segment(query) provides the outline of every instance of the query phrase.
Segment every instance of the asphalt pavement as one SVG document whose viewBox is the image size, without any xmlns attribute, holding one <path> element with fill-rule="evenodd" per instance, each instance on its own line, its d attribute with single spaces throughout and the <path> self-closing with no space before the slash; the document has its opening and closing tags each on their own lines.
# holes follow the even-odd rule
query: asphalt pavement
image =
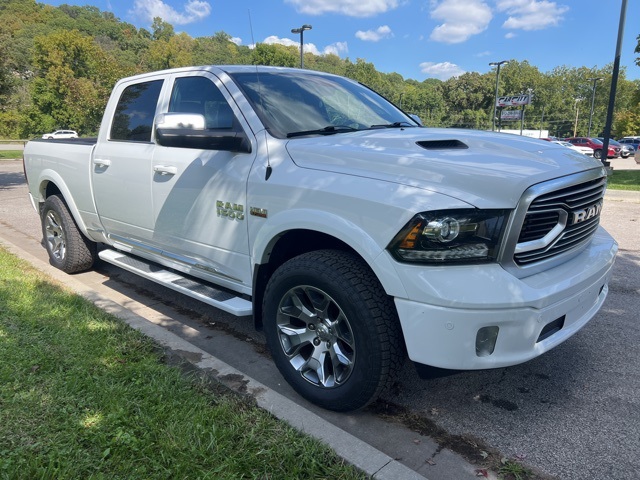
<svg viewBox="0 0 640 480">
<path fill-rule="evenodd" d="M 607 191 L 602 223 L 621 244 L 607 302 L 597 317 L 572 339 L 532 362 L 505 369 L 465 373 L 445 378 L 425 381 L 418 378 L 408 361 L 395 389 L 372 409 L 343 415 L 321 410 L 301 399 L 282 380 L 266 353 L 263 336 L 253 330 L 250 318 L 235 318 L 134 277 L 110 265 L 100 264 L 92 271 L 70 277 L 49 266 L 43 247 L 38 219 L 28 201 L 20 162 L 0 162 L 0 242 L 47 273 L 147 333 L 185 359 L 241 393 L 253 396 L 261 406 L 332 446 L 337 453 L 375 478 L 426 478 L 433 480 L 475 478 L 484 452 L 512 459 L 537 472 L 538 478 L 578 479 L 589 478 L 608 479 L 637 478 L 640 462 L 636 452 L 640 449 L 640 368 L 637 361 L 637 346 L 640 339 L 638 316 L 640 304 L 640 192 Z M 640 169 L 632 158 L 611 160 L 614 169 Z"/>
</svg>

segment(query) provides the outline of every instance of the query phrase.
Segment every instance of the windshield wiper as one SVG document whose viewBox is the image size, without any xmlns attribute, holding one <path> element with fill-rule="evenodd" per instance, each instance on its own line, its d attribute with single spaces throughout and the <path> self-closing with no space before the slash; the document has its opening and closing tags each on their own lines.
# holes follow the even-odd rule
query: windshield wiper
<svg viewBox="0 0 640 480">
<path fill-rule="evenodd" d="M 319 135 L 328 135 L 342 132 L 353 131 L 358 131 L 358 129 L 353 127 L 341 125 L 336 126 L 330 125 L 320 129 L 309 130 L 305 131 L 291 132 L 286 135 L 288 139 L 289 138 L 301 136 L 318 134 Z"/>
<path fill-rule="evenodd" d="M 371 128 L 395 128 L 410 127 L 414 127 L 415 125 L 405 121 L 401 121 L 399 122 L 395 122 L 388 124 L 371 125 L 370 129 Z"/>
</svg>

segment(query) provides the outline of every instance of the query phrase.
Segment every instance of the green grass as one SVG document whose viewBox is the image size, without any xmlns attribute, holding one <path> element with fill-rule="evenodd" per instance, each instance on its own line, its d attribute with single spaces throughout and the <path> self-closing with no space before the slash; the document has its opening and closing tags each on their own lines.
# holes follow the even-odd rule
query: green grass
<svg viewBox="0 0 640 480">
<path fill-rule="evenodd" d="M 608 186 L 607 188 L 615 190 L 625 190 L 640 191 L 640 170 L 618 170 L 614 169 L 612 173 L 608 178 Z"/>
<path fill-rule="evenodd" d="M 188 375 L 178 367 L 167 365 L 159 348 L 149 339 L 80 297 L 65 291 L 28 265 L 0 248 L 0 479 L 36 478 L 41 479 L 237 479 L 241 478 L 284 479 L 304 478 L 351 479 L 364 477 L 320 443 L 300 433 L 239 397 L 209 387 L 195 375 Z"/>
<path fill-rule="evenodd" d="M 23 155 L 23 151 L 21 150 L 0 150 L 0 160 L 3 159 L 21 159 Z"/>
</svg>

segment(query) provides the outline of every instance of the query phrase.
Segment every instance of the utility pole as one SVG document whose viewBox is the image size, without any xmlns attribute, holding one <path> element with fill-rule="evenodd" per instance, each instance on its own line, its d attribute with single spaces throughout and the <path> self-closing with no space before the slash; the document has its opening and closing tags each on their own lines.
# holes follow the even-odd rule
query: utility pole
<svg viewBox="0 0 640 480">
<path fill-rule="evenodd" d="M 588 132 L 587 136 L 589 137 L 591 136 L 592 120 L 593 115 L 594 105 L 596 86 L 597 81 L 601 80 L 604 78 L 602 77 L 596 77 L 592 78 L 586 79 L 593 82 L 592 93 L 591 105 L 590 112 L 588 128 Z"/>
<path fill-rule="evenodd" d="M 495 97 L 493 112 L 492 123 L 492 131 L 495 131 L 495 123 L 497 111 L 498 95 L 499 81 L 500 73 L 500 69 L 501 65 L 510 63 L 506 60 L 501 61 L 489 63 L 489 66 L 496 66 L 497 68 L 496 76 Z"/>
</svg>

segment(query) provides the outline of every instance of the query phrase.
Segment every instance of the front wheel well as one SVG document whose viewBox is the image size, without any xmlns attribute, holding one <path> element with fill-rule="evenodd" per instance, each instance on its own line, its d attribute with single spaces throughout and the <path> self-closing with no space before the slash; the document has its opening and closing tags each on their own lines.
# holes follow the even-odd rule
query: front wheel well
<svg viewBox="0 0 640 480">
<path fill-rule="evenodd" d="M 254 268 L 253 289 L 254 294 L 252 298 L 255 328 L 262 331 L 262 307 L 266 285 L 269 279 L 278 267 L 290 259 L 305 253 L 320 250 L 336 250 L 350 252 L 357 256 L 360 256 L 353 248 L 346 243 L 330 235 L 315 231 L 301 229 L 284 232 L 274 241 L 268 254 L 268 261 L 258 265 Z"/>
</svg>

